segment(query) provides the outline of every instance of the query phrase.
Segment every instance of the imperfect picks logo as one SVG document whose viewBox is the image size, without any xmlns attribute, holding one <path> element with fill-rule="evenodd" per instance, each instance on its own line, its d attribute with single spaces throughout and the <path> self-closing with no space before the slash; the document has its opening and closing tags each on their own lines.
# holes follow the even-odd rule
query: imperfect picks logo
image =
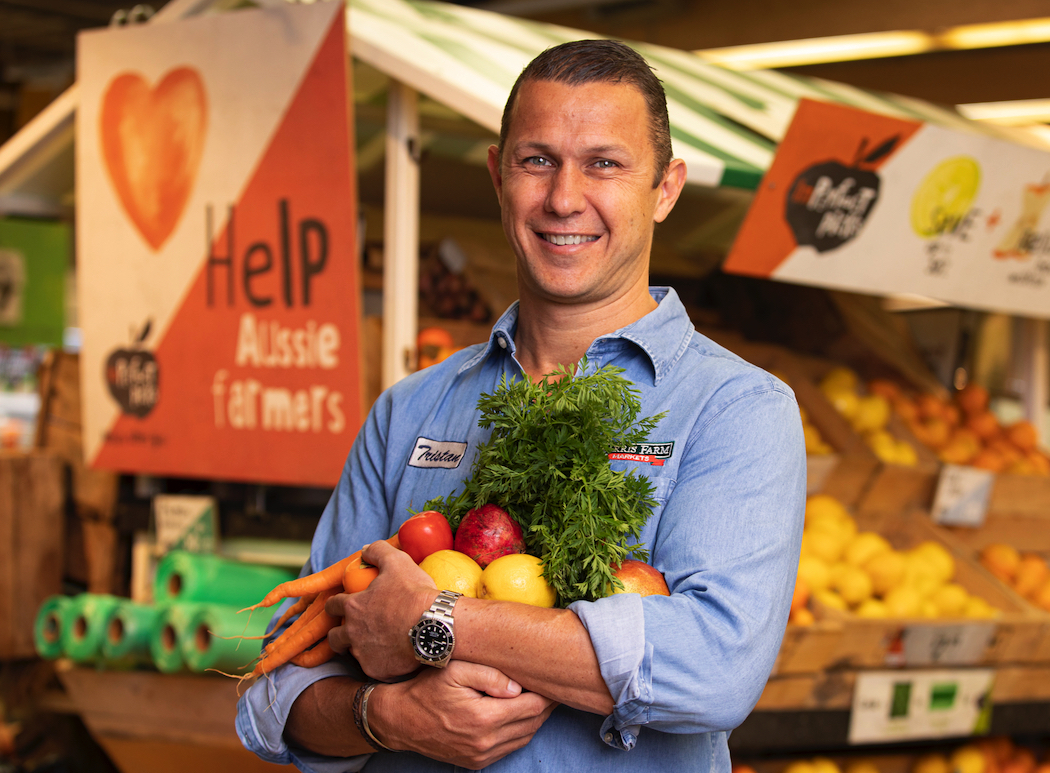
<svg viewBox="0 0 1050 773">
<path fill-rule="evenodd" d="M 443 468 L 452 469 L 458 467 L 465 455 L 467 443 L 451 441 L 437 441 L 422 437 L 418 437 L 408 465 L 413 467 L 426 468 Z"/>
</svg>

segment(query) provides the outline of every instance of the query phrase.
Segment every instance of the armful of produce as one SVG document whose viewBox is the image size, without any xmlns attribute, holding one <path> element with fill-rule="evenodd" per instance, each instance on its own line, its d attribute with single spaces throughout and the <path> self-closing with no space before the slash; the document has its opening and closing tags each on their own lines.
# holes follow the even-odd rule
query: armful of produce
<svg viewBox="0 0 1050 773">
<path fill-rule="evenodd" d="M 575 601 L 598 599 L 616 592 L 670 593 L 660 573 L 644 562 L 649 554 L 637 540 L 655 505 L 653 484 L 629 471 L 612 471 L 608 454 L 615 448 L 643 443 L 664 414 L 639 420 L 640 404 L 635 389 L 618 368 L 608 365 L 591 374 L 574 378 L 570 368 L 555 371 L 538 382 L 503 379 L 496 391 L 479 397 L 480 427 L 493 430 L 489 440 L 479 448 L 462 492 L 428 501 L 424 511 L 410 518 L 388 542 L 405 551 L 441 586 L 440 576 L 476 577 L 466 595 L 487 596 L 484 570 L 504 555 L 525 553 L 534 566 L 542 566 L 542 581 L 548 587 L 536 604 L 565 607 Z M 312 575 L 279 585 L 250 610 L 271 606 L 286 598 L 300 597 L 273 626 L 275 632 L 297 613 L 300 617 L 264 649 L 250 676 L 260 676 L 287 662 L 305 666 L 319 665 L 332 657 L 326 633 L 340 621 L 323 611 L 326 600 L 337 593 L 364 590 L 379 571 L 363 563 L 360 551 Z M 476 565 L 476 571 L 449 570 L 450 560 L 455 567 Z"/>
</svg>

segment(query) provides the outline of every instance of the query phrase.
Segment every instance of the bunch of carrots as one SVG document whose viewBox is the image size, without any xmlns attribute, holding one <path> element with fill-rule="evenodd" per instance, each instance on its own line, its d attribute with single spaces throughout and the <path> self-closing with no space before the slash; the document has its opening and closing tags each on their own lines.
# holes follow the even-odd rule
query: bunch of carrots
<svg viewBox="0 0 1050 773">
<path fill-rule="evenodd" d="M 303 667 L 315 667 L 329 660 L 335 655 L 327 640 L 328 631 L 340 624 L 340 619 L 324 611 L 327 600 L 340 593 L 354 593 L 364 590 L 378 574 L 378 569 L 362 562 L 363 549 L 313 574 L 285 582 L 275 587 L 258 603 L 242 610 L 250 612 L 277 604 L 285 599 L 298 597 L 297 601 L 284 612 L 273 627 L 272 631 L 279 631 L 283 625 L 297 615 L 297 619 L 274 640 L 265 645 L 252 671 L 242 677 L 246 679 L 265 675 L 288 662 Z M 401 526 L 398 533 L 386 540 L 392 546 L 403 550 L 418 563 L 425 555 L 440 549 L 451 549 L 453 542 L 452 530 L 443 516 L 431 510 L 413 516 Z M 419 532 L 422 521 L 426 521 L 426 550 L 421 549 Z"/>
</svg>

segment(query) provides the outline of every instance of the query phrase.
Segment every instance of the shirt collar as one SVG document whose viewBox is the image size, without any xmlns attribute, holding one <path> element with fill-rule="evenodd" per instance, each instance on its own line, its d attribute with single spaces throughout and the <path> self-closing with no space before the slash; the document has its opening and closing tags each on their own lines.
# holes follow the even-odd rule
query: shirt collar
<svg viewBox="0 0 1050 773">
<path fill-rule="evenodd" d="M 651 361 L 654 371 L 654 385 L 659 383 L 686 351 L 694 331 L 692 323 L 676 291 L 670 287 L 649 287 L 650 294 L 658 304 L 657 308 L 625 327 L 600 337 L 592 345 L 591 350 L 600 342 L 621 339 L 630 341 L 642 349 Z M 513 355 L 515 350 L 514 335 L 518 318 L 518 303 L 516 300 L 495 323 L 487 343 L 476 355 L 465 362 L 460 371 L 466 371 L 498 351 Z"/>
</svg>

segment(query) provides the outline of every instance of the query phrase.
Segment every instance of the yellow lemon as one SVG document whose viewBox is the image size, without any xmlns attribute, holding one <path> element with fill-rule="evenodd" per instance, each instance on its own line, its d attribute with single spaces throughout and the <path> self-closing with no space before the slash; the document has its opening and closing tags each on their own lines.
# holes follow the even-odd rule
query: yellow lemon
<svg viewBox="0 0 1050 773">
<path fill-rule="evenodd" d="M 916 190 L 911 202 L 910 215 L 911 227 L 918 236 L 925 238 L 932 238 L 953 229 L 968 212 L 977 193 L 980 184 L 981 174 L 979 165 L 973 158 L 966 156 L 956 156 L 943 161 L 927 174 Z"/>
<path fill-rule="evenodd" d="M 848 606 L 845 600 L 835 590 L 826 589 L 817 592 L 813 594 L 813 598 L 823 605 L 832 609 L 838 610 L 843 612 L 848 611 Z"/>
<path fill-rule="evenodd" d="M 800 555 L 797 576 L 802 579 L 811 590 L 815 592 L 828 588 L 830 581 L 830 574 L 828 564 L 819 558 L 809 554 Z"/>
<path fill-rule="evenodd" d="M 942 616 L 938 607 L 931 598 L 924 598 L 921 603 L 920 606 L 919 616 L 924 618 L 935 619 Z"/>
<path fill-rule="evenodd" d="M 890 591 L 883 600 L 889 617 L 917 617 L 921 616 L 923 597 L 915 588 L 907 585 L 902 585 Z"/>
<path fill-rule="evenodd" d="M 882 597 L 903 580 L 907 564 L 907 558 L 899 551 L 891 550 L 877 553 L 864 563 L 863 568 L 871 577 L 874 594 Z"/>
<path fill-rule="evenodd" d="M 848 763 L 844 773 L 881 773 L 880 768 L 869 760 L 855 760 Z"/>
<path fill-rule="evenodd" d="M 859 377 L 856 372 L 849 368 L 844 366 L 836 366 L 829 370 L 821 380 L 819 385 L 822 390 L 831 389 L 844 389 L 849 391 L 856 392 L 858 388 L 860 381 Z"/>
<path fill-rule="evenodd" d="M 419 564 L 420 568 L 431 577 L 440 590 L 451 590 L 476 599 L 478 583 L 482 573 L 481 567 L 470 557 L 463 553 L 453 550 L 440 550 L 429 555 Z"/>
<path fill-rule="evenodd" d="M 881 601 L 874 598 L 870 598 L 858 606 L 854 612 L 858 617 L 874 619 L 880 619 L 889 617 L 889 613 L 885 604 Z"/>
<path fill-rule="evenodd" d="M 784 769 L 782 773 L 818 773 L 810 760 L 796 760 L 787 765 Z"/>
<path fill-rule="evenodd" d="M 838 561 L 842 554 L 845 542 L 845 537 L 827 530 L 806 529 L 803 534 L 801 551 L 805 554 L 814 555 L 830 564 Z"/>
<path fill-rule="evenodd" d="M 805 508 L 805 519 L 808 524 L 810 519 L 815 516 L 829 516 L 839 519 L 847 519 L 851 517 L 848 510 L 838 499 L 826 494 L 815 494 L 807 497 Z"/>
<path fill-rule="evenodd" d="M 934 563 L 928 560 L 927 555 L 910 551 L 905 554 L 907 562 L 903 584 L 912 587 L 922 596 L 928 596 L 943 583 L 940 577 L 940 571 Z"/>
<path fill-rule="evenodd" d="M 852 420 L 859 408 L 859 396 L 854 392 L 844 388 L 838 388 L 836 389 L 827 389 L 823 390 L 826 398 L 840 414 L 848 420 Z"/>
<path fill-rule="evenodd" d="M 978 596 L 970 596 L 963 610 L 963 616 L 972 619 L 987 619 L 996 617 L 999 613 L 997 609 L 984 599 Z"/>
<path fill-rule="evenodd" d="M 883 429 L 891 417 L 891 407 L 889 401 L 881 395 L 873 394 L 860 397 L 858 401 L 857 411 L 852 418 L 852 425 L 857 432 L 861 433 Z"/>
<path fill-rule="evenodd" d="M 935 576 L 943 582 L 948 582 L 955 574 L 955 561 L 948 549 L 941 544 L 931 540 L 927 540 L 922 542 L 911 551 L 923 556 L 930 567 Z"/>
<path fill-rule="evenodd" d="M 918 456 L 914 447 L 907 441 L 903 440 L 899 440 L 897 444 L 897 458 L 896 463 L 903 466 L 913 467 L 918 464 Z"/>
<path fill-rule="evenodd" d="M 841 770 L 837 764 L 829 758 L 819 756 L 812 759 L 812 763 L 816 773 L 841 773 Z"/>
<path fill-rule="evenodd" d="M 865 441 L 869 447 L 879 460 L 888 464 L 895 464 L 898 456 L 898 447 L 897 440 L 887 430 L 876 430 L 870 432 L 865 435 Z"/>
<path fill-rule="evenodd" d="M 556 593 L 543 577 L 543 567 L 541 559 L 527 554 L 509 554 L 494 560 L 482 571 L 478 585 L 478 598 L 508 601 L 515 601 L 541 607 L 553 607 L 556 601 Z"/>
<path fill-rule="evenodd" d="M 803 427 L 805 446 L 807 454 L 820 455 L 828 455 L 834 451 L 829 444 L 825 442 L 819 430 L 813 425 L 804 419 L 803 422 Z"/>
<path fill-rule="evenodd" d="M 876 532 L 867 531 L 858 533 L 847 545 L 844 552 L 844 560 L 856 566 L 862 566 L 878 553 L 892 550 L 892 546 L 886 539 Z"/>
<path fill-rule="evenodd" d="M 929 599 L 935 607 L 939 617 L 958 617 L 962 615 L 970 594 L 959 583 L 947 583 L 933 592 Z"/>
<path fill-rule="evenodd" d="M 913 764 L 911 769 L 911 773 L 951 773 L 951 769 L 949 761 L 945 755 L 938 753 L 931 753 L 919 757 Z"/>
<path fill-rule="evenodd" d="M 950 765 L 953 773 L 985 773 L 987 762 L 984 752 L 974 744 L 966 744 L 953 751 L 950 757 Z"/>
<path fill-rule="evenodd" d="M 844 568 L 836 577 L 832 586 L 850 606 L 856 606 L 871 597 L 873 593 L 872 581 L 867 573 L 859 567 L 847 564 Z"/>
</svg>

